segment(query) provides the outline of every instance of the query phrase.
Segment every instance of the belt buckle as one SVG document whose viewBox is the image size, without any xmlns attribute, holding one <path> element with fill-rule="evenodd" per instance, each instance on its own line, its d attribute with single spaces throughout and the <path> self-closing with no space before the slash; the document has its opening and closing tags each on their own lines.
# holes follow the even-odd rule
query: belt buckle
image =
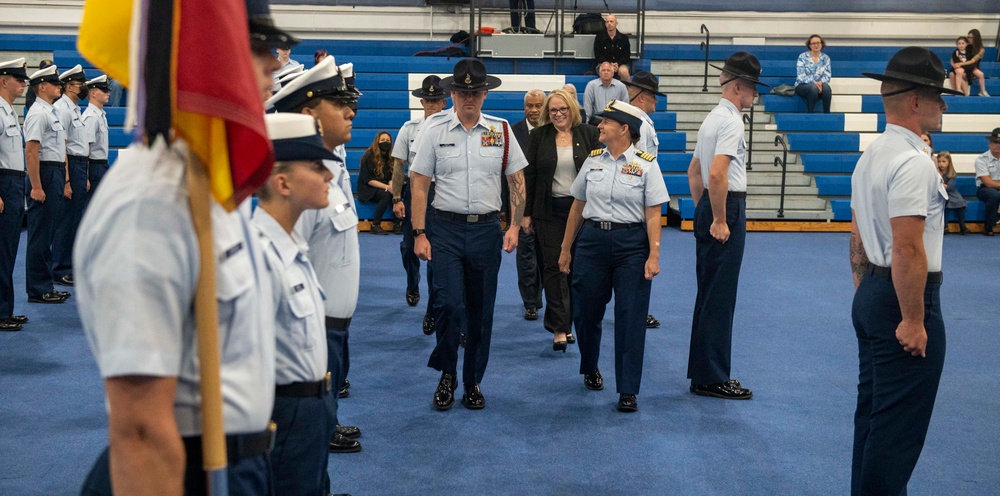
<svg viewBox="0 0 1000 496">
<path fill-rule="evenodd" d="M 277 425 L 274 421 L 269 421 L 267 429 L 268 436 L 269 436 L 267 453 L 269 453 L 273 451 L 275 445 Z"/>
<path fill-rule="evenodd" d="M 332 389 L 332 376 L 331 372 L 328 371 L 325 375 L 323 380 L 324 384 L 323 387 L 325 392 L 329 393 Z"/>
<path fill-rule="evenodd" d="M 611 230 L 613 224 L 609 221 L 599 221 L 599 228 L 602 230 L 607 230 L 605 231 Z"/>
<path fill-rule="evenodd" d="M 481 217 L 477 214 L 470 214 L 466 216 L 466 222 L 470 223 L 474 223 L 479 222 L 479 217 Z"/>
</svg>

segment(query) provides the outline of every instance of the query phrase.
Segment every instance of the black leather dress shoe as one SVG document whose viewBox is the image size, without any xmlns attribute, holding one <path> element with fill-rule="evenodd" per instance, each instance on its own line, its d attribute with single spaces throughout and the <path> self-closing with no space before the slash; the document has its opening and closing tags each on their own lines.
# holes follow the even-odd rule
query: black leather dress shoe
<svg viewBox="0 0 1000 496">
<path fill-rule="evenodd" d="M 338 433 L 334 433 L 331 438 L 329 448 L 330 453 L 349 453 L 360 452 L 362 448 L 360 443 L 356 440 L 350 439 Z"/>
<path fill-rule="evenodd" d="M 561 341 L 553 341 L 553 351 L 561 351 L 565 353 L 567 348 L 567 344 L 568 342 L 567 340 L 563 340 Z"/>
<path fill-rule="evenodd" d="M 66 286 L 74 286 L 74 280 L 72 274 L 67 274 L 54 280 L 53 283 L 57 285 Z"/>
<path fill-rule="evenodd" d="M 530 307 L 525 310 L 524 319 L 526 320 L 533 321 L 538 319 L 538 308 Z"/>
<path fill-rule="evenodd" d="M 349 382 L 348 384 L 341 386 L 341 387 L 338 392 L 338 397 L 341 398 L 346 398 L 350 396 L 349 387 Z"/>
<path fill-rule="evenodd" d="M 29 320 L 28 317 L 19 315 L 12 315 L 6 319 L 7 321 L 22 325 L 27 324 Z"/>
<path fill-rule="evenodd" d="M 617 410 L 621 412 L 634 412 L 638 410 L 636 395 L 634 394 L 622 393 L 624 394 L 620 394 L 617 406 Z"/>
<path fill-rule="evenodd" d="M 660 322 L 651 314 L 647 315 L 646 323 L 646 327 L 649 328 L 657 328 L 660 326 Z"/>
<path fill-rule="evenodd" d="M 62 296 L 59 292 L 53 291 L 54 292 L 45 293 L 39 296 L 28 296 L 27 301 L 32 303 L 60 304 L 66 302 L 66 297 Z"/>
<path fill-rule="evenodd" d="M 71 292 L 55 290 L 51 293 L 53 293 L 65 299 L 67 299 L 71 296 Z"/>
<path fill-rule="evenodd" d="M 405 296 L 406 301 L 408 306 L 412 307 L 417 305 L 420 300 L 420 296 L 419 292 L 407 292 Z"/>
<path fill-rule="evenodd" d="M 987 236 L 994 236 L 994 233 L 992 229 L 988 228 L 984 230 L 984 235 Z"/>
<path fill-rule="evenodd" d="M 753 394 L 751 390 L 742 387 L 738 380 L 731 380 L 727 382 L 705 385 L 694 385 L 690 386 L 690 391 L 697 395 L 727 399 L 743 400 L 752 398 Z"/>
<path fill-rule="evenodd" d="M 460 333 L 460 345 L 462 348 L 466 347 L 466 342 L 467 340 L 466 335 L 463 331 L 463 333 Z"/>
<path fill-rule="evenodd" d="M 603 378 L 598 368 L 594 370 L 596 371 L 592 374 L 584 374 L 584 383 L 586 388 L 592 390 L 598 391 L 604 388 Z"/>
<path fill-rule="evenodd" d="M 454 403 L 454 392 L 457 387 L 454 375 L 447 373 L 442 373 L 442 375 L 434 395 L 434 405 L 437 410 L 444 411 L 450 409 Z"/>
<path fill-rule="evenodd" d="M 573 344 L 577 342 L 576 337 L 571 333 L 573 332 L 567 332 L 566 335 L 566 342 L 569 344 Z"/>
<path fill-rule="evenodd" d="M 336 429 L 336 433 L 344 437 L 352 440 L 357 439 L 361 436 L 361 432 L 359 428 L 355 426 L 349 426 L 337 425 Z"/>
<path fill-rule="evenodd" d="M 422 330 L 425 335 L 429 335 L 434 334 L 435 330 L 435 318 L 429 313 L 424 316 L 422 324 Z"/>
<path fill-rule="evenodd" d="M 22 325 L 9 320 L 0 321 L 0 332 L 16 332 L 22 330 Z"/>
<path fill-rule="evenodd" d="M 485 398 L 481 392 L 479 384 L 475 384 L 473 385 L 465 385 L 465 393 L 462 399 L 462 404 L 468 409 L 476 410 L 485 408 Z"/>
</svg>

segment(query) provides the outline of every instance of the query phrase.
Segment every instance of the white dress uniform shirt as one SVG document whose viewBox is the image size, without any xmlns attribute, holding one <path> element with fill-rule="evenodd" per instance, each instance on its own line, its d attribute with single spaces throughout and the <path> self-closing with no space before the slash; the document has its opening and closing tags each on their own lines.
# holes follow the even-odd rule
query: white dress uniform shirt
<svg viewBox="0 0 1000 496">
<path fill-rule="evenodd" d="M 107 160 L 109 148 L 108 127 L 106 112 L 103 108 L 99 108 L 93 105 L 89 105 L 82 115 L 82 119 L 87 137 L 86 140 L 90 145 L 88 157 L 93 160 Z"/>
<path fill-rule="evenodd" d="M 273 289 L 273 301 L 276 312 L 276 385 L 285 385 L 297 382 L 315 382 L 323 379 L 327 371 L 327 346 L 323 305 L 324 295 L 307 255 L 308 249 L 304 240 L 294 232 L 288 234 L 270 214 L 261 208 L 257 208 L 251 222 L 259 234 Z"/>
<path fill-rule="evenodd" d="M 669 196 L 661 173 L 655 158 L 647 160 L 631 145 L 622 155 L 616 158 L 605 148 L 600 155 L 588 157 L 582 166 L 579 174 L 571 187 L 572 194 L 578 200 L 586 202 L 583 213 L 585 219 L 618 223 L 628 223 L 645 222 L 645 208 L 669 202 Z"/>
<path fill-rule="evenodd" d="M 728 171 L 728 191 L 745 192 L 747 188 L 745 159 L 746 155 L 746 143 L 744 139 L 744 125 L 741 112 L 732 102 L 726 99 L 722 99 L 718 106 L 714 108 L 706 118 L 699 129 L 694 156 L 699 159 L 704 187 L 708 189 L 709 172 L 714 156 L 719 155 L 727 155 L 732 158 Z"/>
<path fill-rule="evenodd" d="M 75 103 L 68 96 L 64 95 L 52 105 L 56 109 L 62 125 L 66 130 L 66 137 L 67 141 L 66 146 L 68 155 L 87 157 L 89 153 L 90 144 L 87 140 L 87 134 L 82 121 L 82 115 L 79 105 Z"/>
<path fill-rule="evenodd" d="M 24 120 L 24 129 L 25 141 L 36 141 L 40 142 L 39 153 L 40 161 L 66 162 L 66 147 L 67 133 L 52 105 L 39 98 L 35 100 Z"/>
<path fill-rule="evenodd" d="M 79 229 L 74 254 L 77 300 L 85 333 L 103 378 L 136 375 L 178 378 L 173 410 L 181 437 L 201 434 L 201 414 L 194 300 L 199 268 L 199 251 L 190 213 L 186 175 L 187 146 L 181 139 L 168 147 L 160 140 L 151 148 L 132 146 L 120 167 L 111 168 L 93 197 Z M 240 210 L 229 213 L 212 201 L 211 214 L 215 253 L 224 422 L 227 434 L 258 432 L 267 428 L 273 408 L 275 376 L 275 335 L 271 288 L 257 236 Z"/>
<path fill-rule="evenodd" d="M 654 155 L 658 155 L 659 145 L 658 136 L 651 117 L 640 109 L 642 121 L 640 128 L 640 138 L 635 146 L 637 150 L 647 152 Z"/>
<path fill-rule="evenodd" d="M 941 271 L 945 205 L 948 197 L 947 190 L 930 155 L 930 150 L 916 134 L 900 126 L 887 124 L 885 132 L 866 149 L 859 161 L 852 176 L 852 193 L 851 204 L 867 257 L 871 263 L 884 267 L 892 266 L 893 239 L 890 219 L 905 216 L 920 216 L 925 218 L 923 240 L 929 272 Z"/>
<path fill-rule="evenodd" d="M 0 124 L 3 128 L 3 133 L 0 137 L 0 169 L 6 169 L 20 171 L 25 171 L 24 150 L 24 140 L 21 128 L 18 122 L 18 118 L 11 105 L 5 100 L 0 97 Z"/>
<path fill-rule="evenodd" d="M 486 214 L 499 211 L 501 207 L 501 194 L 502 166 L 506 139 L 507 159 L 506 175 L 513 174 L 527 166 L 527 161 L 508 124 L 505 137 L 504 126 L 505 120 L 483 114 L 471 130 L 466 131 L 456 114 L 452 112 L 441 117 L 428 119 L 424 124 L 413 146 L 415 154 L 409 170 L 432 178 L 436 183 L 433 207 L 437 210 L 461 214 Z"/>
</svg>

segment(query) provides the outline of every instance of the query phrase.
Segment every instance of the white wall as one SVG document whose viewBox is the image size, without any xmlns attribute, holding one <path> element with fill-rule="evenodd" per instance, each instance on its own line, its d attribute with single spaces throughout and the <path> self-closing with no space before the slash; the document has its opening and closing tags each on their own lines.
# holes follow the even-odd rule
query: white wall
<svg viewBox="0 0 1000 496">
<path fill-rule="evenodd" d="M 714 44 L 731 44 L 734 38 L 762 38 L 766 44 L 799 44 L 808 34 L 819 33 L 831 44 L 952 45 L 955 37 L 973 28 L 980 29 L 987 45 L 991 45 L 996 36 L 1000 12 L 992 14 L 869 14 L 847 13 L 839 14 L 728 12 L 649 12 L 646 17 L 647 43 L 696 43 L 703 39 L 698 30 L 703 23 L 711 30 Z M 468 9 L 439 7 L 411 8 L 336 7 L 277 5 L 273 9 L 277 24 L 307 38 L 327 38 L 445 40 L 456 31 L 469 28 Z M 25 1 L 0 0 L 0 33 L 75 34 L 81 16 L 82 0 Z M 483 16 L 483 25 L 504 28 L 510 23 L 506 12 Z M 635 17 L 621 12 L 619 19 L 623 31 L 630 32 L 635 28 Z M 539 29 L 544 29 L 552 16 L 539 11 L 537 23 Z M 572 18 L 567 15 L 567 25 L 571 30 Z M 553 21 L 548 33 L 555 32 Z"/>
</svg>

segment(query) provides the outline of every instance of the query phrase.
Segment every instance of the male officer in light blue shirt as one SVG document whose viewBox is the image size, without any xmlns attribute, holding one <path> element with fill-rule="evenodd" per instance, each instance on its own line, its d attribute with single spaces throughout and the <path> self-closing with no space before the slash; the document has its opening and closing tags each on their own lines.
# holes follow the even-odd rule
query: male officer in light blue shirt
<svg viewBox="0 0 1000 496">
<path fill-rule="evenodd" d="M 83 124 L 79 101 L 86 96 L 86 77 L 81 65 L 77 65 L 62 73 L 59 78 L 63 86 L 63 96 L 53 104 L 67 133 L 66 151 L 70 192 L 54 236 L 52 248 L 54 284 L 65 286 L 73 286 L 72 265 L 72 249 L 75 236 L 89 193 L 89 187 L 87 174 L 90 148 L 87 131 Z"/>
<path fill-rule="evenodd" d="M 698 395 L 727 399 L 750 399 L 753 393 L 730 378 L 733 318 L 745 242 L 746 168 L 746 145 L 741 111 L 752 105 L 757 95 L 761 66 L 756 57 L 746 52 L 736 52 L 726 60 L 719 78 L 723 98 L 701 125 L 693 158 L 688 170 L 689 184 L 696 207 L 694 226 L 698 266 L 697 280 L 698 288 L 693 317 L 688 369 L 688 377 L 691 381 L 690 391 Z"/>
<path fill-rule="evenodd" d="M 110 96 L 110 88 L 107 76 L 103 75 L 87 81 L 88 105 L 82 116 L 82 121 L 86 130 L 87 136 L 86 140 L 89 144 L 88 165 L 87 176 L 89 183 L 88 201 L 108 169 L 109 135 L 108 123 L 105 108 Z"/>
<path fill-rule="evenodd" d="M 998 222 L 998 206 L 1000 206 L 1000 128 L 995 128 L 987 138 L 989 142 L 988 150 L 976 158 L 974 164 L 977 189 L 977 196 L 986 206 L 985 212 L 984 235 L 989 236 L 994 236 L 994 227 Z"/>
<path fill-rule="evenodd" d="M 426 122 L 414 143 L 414 157 L 410 168 L 415 252 L 421 259 L 430 261 L 434 269 L 435 314 L 437 342 L 427 366 L 443 372 L 434 396 L 434 406 L 440 410 L 450 409 L 454 403 L 460 335 L 464 332 L 467 338 L 463 368 L 464 406 L 470 409 L 484 409 L 486 401 L 479 387 L 488 361 L 501 248 L 509 253 L 516 249 L 525 206 L 525 189 L 523 169 L 528 163 L 506 120 L 482 114 L 481 109 L 489 90 L 501 85 L 500 79 L 488 75 L 484 63 L 470 57 L 456 63 L 452 75 L 441 80 L 441 87 L 451 91 L 454 112 Z M 511 223 L 505 234 L 499 228 L 501 183 L 505 176 L 509 183 Z M 428 236 L 424 229 L 428 190 L 432 179 L 436 181 L 434 202 L 434 229 Z"/>
<path fill-rule="evenodd" d="M 30 187 L 27 205 L 28 236 L 26 254 L 26 289 L 29 302 L 54 304 L 63 303 L 69 296 L 69 292 L 55 291 L 53 287 L 52 258 L 52 246 L 56 229 L 65 209 L 66 201 L 71 194 L 66 165 L 66 131 L 52 103 L 62 94 L 56 66 L 52 65 L 34 72 L 28 80 L 37 97 L 24 120 L 25 150 L 26 168 Z"/>
<path fill-rule="evenodd" d="M 350 324 L 357 304 L 360 278 L 360 251 L 357 228 L 358 220 L 348 172 L 342 158 L 323 161 L 333 174 L 329 190 L 329 206 L 320 210 L 310 210 L 303 213 L 296 225 L 296 232 L 307 241 L 316 273 L 326 295 L 324 308 L 328 350 L 328 369 L 332 374 L 335 386 L 342 385 L 346 377 L 346 361 Z M 320 122 L 325 145 L 337 156 L 337 150 L 351 139 L 351 122 L 356 114 L 350 107 L 358 96 L 346 86 L 342 73 L 333 56 L 328 56 L 311 69 L 291 81 L 265 103 L 265 107 L 280 112 L 293 112 L 311 115 Z M 361 444 L 355 439 L 362 434 L 356 426 L 340 425 L 338 394 L 330 395 L 332 421 L 337 427 L 330 439 L 330 452 L 345 453 L 361 451 Z"/>
<path fill-rule="evenodd" d="M 20 234 L 24 212 L 24 179 L 25 175 L 23 134 L 12 105 L 14 101 L 24 93 L 27 77 L 24 59 L 21 58 L 0 63 L 0 125 L 2 129 L 0 136 L 0 331 L 19 331 L 28 320 L 26 316 L 13 315 L 14 301 L 13 271 L 20 238 Z"/>
</svg>

